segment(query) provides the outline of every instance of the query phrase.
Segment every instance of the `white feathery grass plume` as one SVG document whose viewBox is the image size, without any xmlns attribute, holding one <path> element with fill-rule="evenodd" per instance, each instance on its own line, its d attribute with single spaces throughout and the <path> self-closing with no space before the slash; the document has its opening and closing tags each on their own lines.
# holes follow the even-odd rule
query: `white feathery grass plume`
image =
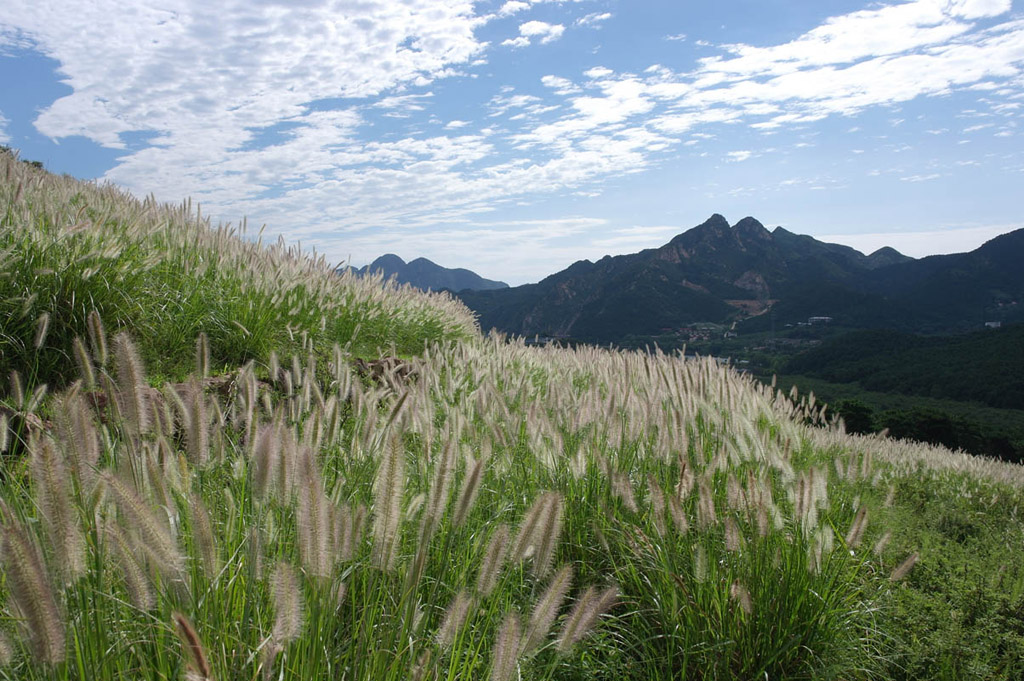
<svg viewBox="0 0 1024 681">
<path fill-rule="evenodd" d="M 0 551 L 5 569 L 7 587 L 15 604 L 24 618 L 29 634 L 33 656 L 40 662 L 51 665 L 59 663 L 65 656 L 65 633 L 54 593 L 38 547 L 7 506 L 0 502 L 3 525 L 0 529 Z"/>
<path fill-rule="evenodd" d="M 26 402 L 22 380 L 20 374 L 17 370 L 12 370 L 9 375 L 10 395 L 11 401 L 15 404 L 17 409 L 20 410 L 24 408 Z"/>
<path fill-rule="evenodd" d="M 458 527 L 463 524 L 474 504 L 479 491 L 485 470 L 486 458 L 475 459 L 468 457 L 462 486 L 456 504 L 456 510 L 452 521 L 453 527 Z"/>
<path fill-rule="evenodd" d="M 652 517 L 656 531 L 659 536 L 665 536 L 667 529 L 665 519 L 666 502 L 664 493 L 653 474 L 648 474 L 647 478 L 649 499 L 650 499 Z"/>
<path fill-rule="evenodd" d="M 439 456 L 435 457 L 434 466 L 434 472 L 428 496 L 426 509 L 422 519 L 420 542 L 427 542 L 439 526 L 449 500 L 449 488 L 456 464 L 456 447 L 449 438 L 443 446 Z"/>
<path fill-rule="evenodd" d="M 686 512 L 677 496 L 673 495 L 668 497 L 668 505 L 670 514 L 677 533 L 681 535 L 685 535 L 689 532 L 690 524 Z"/>
<path fill-rule="evenodd" d="M 46 339 L 50 321 L 50 315 L 48 312 L 44 312 L 37 318 L 34 339 L 34 348 L 37 350 L 41 349 Z"/>
<path fill-rule="evenodd" d="M 537 548 L 539 527 L 543 525 L 549 502 L 548 492 L 544 492 L 537 497 L 524 515 L 514 542 L 512 546 L 512 559 L 516 561 L 524 560 L 535 554 Z"/>
<path fill-rule="evenodd" d="M 702 529 L 708 529 L 715 526 L 718 522 L 711 486 L 711 482 L 708 476 L 702 476 L 697 484 L 698 493 L 697 516 L 698 526 Z"/>
<path fill-rule="evenodd" d="M 520 616 L 517 611 L 511 610 L 505 617 L 499 629 L 492 651 L 492 662 L 489 681 L 511 681 L 515 674 L 522 637 Z"/>
<path fill-rule="evenodd" d="M 49 436 L 44 436 L 40 439 L 34 438 L 29 443 L 32 475 L 35 483 L 36 499 L 46 531 L 49 537 L 57 569 L 64 580 L 71 583 L 86 571 L 85 539 L 78 520 L 78 515 L 71 501 L 70 480 L 62 458 L 58 453 L 56 446 Z"/>
<path fill-rule="evenodd" d="M 890 576 L 890 580 L 894 582 L 899 581 L 907 575 L 915 565 L 919 556 L 917 552 L 913 552 L 898 566 L 893 571 Z"/>
<path fill-rule="evenodd" d="M 108 473 L 102 473 L 101 478 L 110 492 L 129 530 L 138 536 L 140 548 L 151 557 L 159 570 L 173 580 L 182 580 L 183 574 L 184 560 L 167 523 L 159 518 L 133 487 L 115 475 Z"/>
<path fill-rule="evenodd" d="M 8 448 L 10 439 L 10 427 L 6 413 L 0 413 L 0 455 L 6 452 Z"/>
<path fill-rule="evenodd" d="M 600 616 L 612 608 L 618 600 L 618 589 L 615 585 L 599 591 L 593 586 L 587 589 L 579 599 L 563 625 L 558 644 L 558 651 L 562 654 L 566 653 L 592 630 Z"/>
<path fill-rule="evenodd" d="M 638 512 L 638 508 L 629 477 L 626 473 L 618 471 L 611 471 L 610 475 L 612 491 L 622 502 L 624 507 L 631 512 L 635 513 Z"/>
<path fill-rule="evenodd" d="M 210 351 L 208 338 L 206 332 L 200 332 L 197 337 L 196 341 L 195 358 L 196 371 L 199 377 L 204 379 L 208 377 L 210 372 Z"/>
<path fill-rule="evenodd" d="M 93 310 L 87 315 L 87 329 L 93 357 L 100 367 L 106 367 L 108 360 L 107 336 L 100 316 L 97 311 Z"/>
<path fill-rule="evenodd" d="M 856 549 L 861 543 L 867 523 L 868 510 L 866 506 L 861 506 L 857 513 L 845 538 L 845 542 L 850 549 Z"/>
<path fill-rule="evenodd" d="M 547 635 L 563 603 L 566 594 L 571 586 L 573 575 L 572 566 L 566 565 L 553 576 L 547 588 L 538 600 L 532 613 L 522 647 L 521 654 L 530 654 L 540 647 Z"/>
<path fill-rule="evenodd" d="M 123 414 L 137 434 L 144 434 L 149 432 L 151 424 L 151 416 L 148 402 L 145 392 L 146 386 L 142 361 L 138 351 L 127 332 L 119 332 L 114 339 L 119 392 L 121 396 L 121 406 L 124 410 Z"/>
<path fill-rule="evenodd" d="M 189 507 L 193 541 L 198 551 L 203 570 L 209 580 L 213 580 L 221 569 L 212 523 L 208 509 L 202 499 L 197 493 L 193 492 L 189 497 Z"/>
<path fill-rule="evenodd" d="M 731 515 L 726 515 L 724 523 L 725 527 L 724 534 L 725 547 L 728 552 L 733 553 L 740 551 L 742 543 L 742 536 L 737 523 Z"/>
<path fill-rule="evenodd" d="M 385 449 L 374 483 L 373 561 L 378 568 L 387 571 L 392 570 L 396 561 L 400 536 L 399 530 L 402 518 L 401 501 L 405 487 L 405 462 L 404 449 L 399 435 L 393 435 L 389 444 Z"/>
<path fill-rule="evenodd" d="M 708 562 L 706 550 L 702 544 L 697 544 L 694 550 L 694 554 L 693 575 L 696 582 L 701 583 L 707 582 L 708 574 Z"/>
<path fill-rule="evenodd" d="M 325 494 L 321 477 L 312 450 L 301 445 L 298 451 L 298 502 L 296 512 L 299 550 L 303 566 L 310 575 L 320 578 L 328 577 L 333 567 L 336 556 L 332 548 L 334 534 L 330 526 L 331 520 L 330 503 Z"/>
<path fill-rule="evenodd" d="M 100 453 L 99 434 L 95 426 L 92 412 L 80 392 L 73 391 L 55 400 L 52 406 L 57 432 L 60 439 L 60 444 L 70 464 L 81 495 L 86 496 L 92 491 Z"/>
<path fill-rule="evenodd" d="M 191 463 L 201 466 L 209 460 L 209 433 L 210 423 L 205 392 L 201 384 L 194 376 L 186 388 L 186 394 L 184 401 L 189 415 L 186 433 L 186 441 L 188 456 Z"/>
<path fill-rule="evenodd" d="M 547 492 L 548 501 L 540 524 L 538 524 L 535 543 L 536 549 L 533 558 L 533 572 L 539 577 L 545 577 L 550 569 L 561 534 L 563 507 L 561 494 L 554 492 Z"/>
<path fill-rule="evenodd" d="M 487 597 L 495 587 L 509 547 L 510 537 L 510 530 L 507 525 L 502 524 L 497 527 L 490 540 L 478 573 L 476 588 L 481 597 Z"/>
<path fill-rule="evenodd" d="M 739 579 L 735 579 L 730 587 L 730 599 L 736 603 L 742 612 L 749 616 L 753 613 L 753 602 L 750 594 L 746 587 L 741 583 Z"/>
<path fill-rule="evenodd" d="M 461 590 L 456 595 L 446 611 L 436 635 L 436 639 L 439 645 L 444 648 L 451 648 L 454 644 L 460 629 L 462 628 L 471 611 L 476 605 L 474 598 L 465 590 Z"/>
<path fill-rule="evenodd" d="M 122 531 L 113 522 L 106 522 L 104 526 L 104 535 L 109 543 L 113 544 L 115 559 L 125 582 L 125 586 L 131 603 L 141 611 L 150 611 L 156 607 L 156 597 L 149 579 L 136 558 L 132 547 Z"/>
<path fill-rule="evenodd" d="M 304 604 L 298 576 L 294 568 L 283 560 L 276 565 L 271 579 L 275 617 L 271 636 L 275 643 L 284 645 L 296 639 L 302 633 Z"/>
<path fill-rule="evenodd" d="M 880 558 L 892 537 L 891 531 L 886 531 L 879 539 L 873 547 L 873 552 L 875 556 Z"/>
<path fill-rule="evenodd" d="M 276 490 L 277 470 L 280 464 L 283 423 L 278 417 L 272 424 L 265 425 L 259 428 L 254 442 L 251 468 L 252 474 L 252 483 L 257 499 L 264 502 L 270 498 Z"/>
</svg>

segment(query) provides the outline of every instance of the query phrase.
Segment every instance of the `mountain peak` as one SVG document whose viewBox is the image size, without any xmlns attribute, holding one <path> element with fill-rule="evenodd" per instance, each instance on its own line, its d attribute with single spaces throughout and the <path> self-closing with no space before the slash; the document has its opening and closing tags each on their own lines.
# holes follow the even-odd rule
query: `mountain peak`
<svg viewBox="0 0 1024 681">
<path fill-rule="evenodd" d="M 732 229 L 740 236 L 747 237 L 752 237 L 760 239 L 765 239 L 770 237 L 770 232 L 765 228 L 763 224 L 753 217 L 747 216 L 735 224 Z"/>
<path fill-rule="evenodd" d="M 367 268 L 371 271 L 380 269 L 386 272 L 391 272 L 406 265 L 402 258 L 392 253 L 388 253 L 381 256 L 374 260 Z"/>
</svg>

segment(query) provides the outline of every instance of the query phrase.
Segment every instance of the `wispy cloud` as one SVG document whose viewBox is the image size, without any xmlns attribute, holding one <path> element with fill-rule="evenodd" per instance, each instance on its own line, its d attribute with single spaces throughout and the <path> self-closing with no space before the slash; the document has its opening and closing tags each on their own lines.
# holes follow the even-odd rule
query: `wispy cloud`
<svg viewBox="0 0 1024 681">
<path fill-rule="evenodd" d="M 707 153 L 732 173 L 746 172 L 763 149 L 747 139 L 709 141 L 724 129 L 759 136 L 869 109 L 973 89 L 986 111 L 1015 116 L 1024 92 L 1024 21 L 1012 15 L 1009 0 L 915 0 L 839 15 L 785 43 L 714 45 L 678 34 L 664 39 L 704 45 L 688 68 L 635 62 L 628 70 L 602 52 L 571 64 L 549 64 L 532 82 L 484 81 L 489 59 L 522 60 L 523 53 L 500 48 L 502 36 L 482 38 L 484 24 L 504 34 L 519 30 L 503 44 L 517 48 L 596 35 L 570 26 L 615 26 L 608 13 L 572 3 L 506 2 L 487 16 L 476 15 L 471 0 L 364 0 L 359 3 L 312 3 L 297 12 L 239 0 L 213 5 L 187 0 L 123 11 L 123 2 L 0 2 L 0 45 L 30 46 L 59 62 L 61 76 L 73 91 L 41 110 L 34 125 L 52 139 L 81 135 L 106 147 L 126 150 L 104 179 L 172 201 L 191 194 L 213 215 L 235 220 L 242 215 L 322 248 L 332 258 L 373 255 L 401 243 L 422 246 L 424 255 L 443 253 L 444 240 L 480 238 L 475 261 L 491 246 L 511 253 L 518 233 L 530 248 L 543 247 L 555 259 L 570 256 L 552 238 L 540 236 L 541 222 L 487 223 L 498 210 L 558 193 L 593 195 L 606 180 L 650 169 L 671 154 Z M 635 245 L 653 233 L 605 233 L 587 248 Z M 444 91 L 469 82 L 478 99 L 469 107 L 450 107 Z M 934 167 L 901 169 L 905 182 L 931 180 Z M 930 124 L 939 132 L 975 128 L 976 119 Z M 150 145 L 129 151 L 124 143 L 128 133 L 147 133 Z M 526 246 L 515 251 L 520 273 L 531 268 Z M 578 217 L 570 225 L 580 233 L 603 226 Z M 986 134 L 1017 134 L 1009 123 Z M 0 141 L 9 139 L 0 115 Z"/>
<path fill-rule="evenodd" d="M 6 128 L 9 122 L 4 116 L 2 111 L 0 111 L 0 144 L 7 144 L 11 138 L 7 132 Z"/>
<path fill-rule="evenodd" d="M 524 23 L 519 26 L 520 37 L 525 38 L 529 41 L 531 39 L 536 38 L 543 44 L 549 43 L 554 41 L 561 37 L 565 30 L 565 26 L 561 24 L 552 24 L 545 22 L 536 20 L 532 20 Z"/>
</svg>

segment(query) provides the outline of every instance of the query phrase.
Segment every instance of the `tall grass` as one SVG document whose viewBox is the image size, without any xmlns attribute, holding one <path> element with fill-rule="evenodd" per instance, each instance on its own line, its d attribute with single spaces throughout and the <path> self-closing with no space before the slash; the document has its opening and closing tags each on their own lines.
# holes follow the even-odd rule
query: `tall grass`
<svg viewBox="0 0 1024 681">
<path fill-rule="evenodd" d="M 240 366 L 250 359 L 265 359 L 272 349 L 287 352 L 311 349 L 325 355 L 336 342 L 358 352 L 376 353 L 379 347 L 405 353 L 419 352 L 425 344 L 467 337 L 475 333 L 475 322 L 467 309 L 445 294 L 429 294 L 335 271 L 322 257 L 305 255 L 298 246 L 243 239 L 246 224 L 214 226 L 187 202 L 179 206 L 161 205 L 151 198 L 137 200 L 117 188 L 58 177 L 17 160 L 13 153 L 0 152 L 0 319 L 0 376 L 18 368 L 30 389 L 39 383 L 64 384 L 75 374 L 73 338 L 87 336 L 88 312 L 96 311 L 112 333 L 130 327 L 151 370 L 166 376 L 183 376 L 191 365 L 193 343 L 200 332 L 207 336 L 211 361 L 219 368 Z"/>
<path fill-rule="evenodd" d="M 347 356 L 340 352 L 319 372 L 297 357 L 269 384 L 258 382 L 251 364 L 235 373 L 229 396 L 204 391 L 198 379 L 157 391 L 138 390 L 143 368 L 132 360 L 96 372 L 110 399 L 84 399 L 78 383 L 52 403 L 54 420 L 69 425 L 33 439 L 28 460 L 10 462 L 11 483 L 3 490 L 8 635 L 15 653 L 0 675 L 10 678 L 446 678 L 868 678 L 881 661 L 874 615 L 878 590 L 893 582 L 873 554 L 843 540 L 852 530 L 869 547 L 888 529 L 864 523 L 856 493 L 888 484 L 864 456 L 833 463 L 808 446 L 808 429 L 792 416 L 821 420 L 819 414 L 706 361 L 590 350 L 538 350 L 491 339 L 426 350 L 407 379 L 364 383 L 352 375 Z M 97 434 L 100 452 L 87 454 L 73 430 Z M 105 341 L 126 359 L 135 351 L 130 336 Z M 201 456 L 194 448 L 197 429 L 209 444 Z M 50 471 L 58 465 L 70 473 L 57 485 Z"/>
</svg>

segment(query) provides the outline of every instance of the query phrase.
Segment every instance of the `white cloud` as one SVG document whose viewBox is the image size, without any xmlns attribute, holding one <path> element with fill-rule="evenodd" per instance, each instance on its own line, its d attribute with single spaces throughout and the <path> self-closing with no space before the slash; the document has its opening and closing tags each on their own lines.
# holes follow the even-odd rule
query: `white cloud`
<svg viewBox="0 0 1024 681">
<path fill-rule="evenodd" d="M 543 85 L 554 90 L 557 95 L 564 95 L 575 94 L 581 92 L 581 89 L 568 79 L 562 77 L 551 75 L 545 75 L 540 79 Z"/>
<path fill-rule="evenodd" d="M 590 13 L 576 20 L 576 25 L 585 26 L 598 27 L 605 21 L 606 21 L 612 17 L 611 13 L 606 12 L 604 13 Z"/>
<path fill-rule="evenodd" d="M 1024 94 L 1024 21 L 1005 18 L 1009 2 L 916 0 L 835 17 L 789 42 L 777 45 L 727 45 L 686 73 L 656 64 L 627 74 L 589 61 L 518 90 L 502 89 L 477 111 L 441 110 L 443 88 L 429 85 L 485 60 L 487 46 L 474 35 L 482 23 L 471 0 L 363 0 L 358 3 L 328 0 L 294 11 L 238 0 L 212 6 L 195 0 L 167 0 L 161 9 L 115 3 L 36 0 L 31 3 L 0 3 L 0 45 L 17 39 L 56 59 L 72 93 L 40 112 L 36 127 L 54 138 L 80 134 L 109 147 L 122 147 L 124 132 L 151 133 L 150 147 L 125 152 L 106 177 L 137 192 L 175 201 L 190 194 L 215 216 L 234 220 L 247 213 L 253 222 L 316 246 L 334 260 L 360 255 L 369 259 L 402 243 L 424 255 L 444 255 L 456 240 L 470 262 L 482 262 L 493 246 L 496 271 L 545 274 L 568 264 L 586 250 L 630 249 L 668 235 L 667 231 L 603 233 L 588 246 L 561 246 L 542 231 L 552 222 L 487 223 L 483 217 L 501 208 L 560 192 L 593 195 L 602 180 L 651 168 L 668 150 L 703 139 L 720 124 L 766 131 L 981 86 L 990 113 Z M 554 41 L 564 34 L 564 25 L 526 20 L 507 47 Z M 760 147 L 728 152 L 708 147 L 709 158 L 750 159 Z M 581 218 L 558 228 L 569 236 L 600 228 Z M 527 10 L 534 3 L 506 2 L 497 13 L 508 16 Z M 409 122 L 379 119 L 413 114 Z"/>
<path fill-rule="evenodd" d="M 517 0 L 510 0 L 504 3 L 498 11 L 498 15 L 503 17 L 512 15 L 529 8 L 530 4 Z"/>
<path fill-rule="evenodd" d="M 502 41 L 501 45 L 516 48 L 524 47 L 530 45 L 530 39 L 524 36 L 517 36 L 519 37 L 507 39 Z"/>
<path fill-rule="evenodd" d="M 519 31 L 522 37 L 529 39 L 534 37 L 539 38 L 541 43 L 549 43 L 561 37 L 565 29 L 564 25 L 558 24 L 552 24 L 536 20 L 532 20 L 524 23 L 519 26 Z"/>
<path fill-rule="evenodd" d="M 6 144 L 10 142 L 11 138 L 7 132 L 6 127 L 10 121 L 2 114 L 4 113 L 0 112 L 0 144 Z"/>
<path fill-rule="evenodd" d="M 683 42 L 687 40 L 687 35 L 682 33 L 676 34 L 668 35 L 663 39 L 670 41 Z"/>
</svg>

